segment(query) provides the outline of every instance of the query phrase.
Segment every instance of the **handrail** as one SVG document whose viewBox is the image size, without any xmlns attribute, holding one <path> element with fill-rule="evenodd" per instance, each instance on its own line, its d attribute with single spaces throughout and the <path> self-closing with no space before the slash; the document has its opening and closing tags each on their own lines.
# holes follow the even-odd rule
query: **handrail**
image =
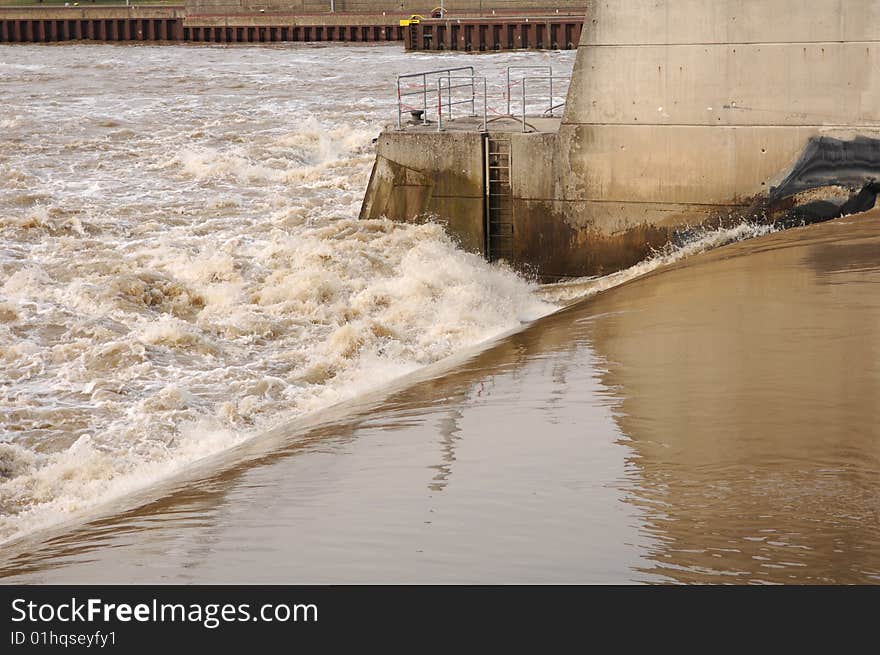
<svg viewBox="0 0 880 655">
<path fill-rule="evenodd" d="M 552 66 L 548 65 L 515 65 L 513 66 L 508 66 L 506 73 L 506 86 L 505 93 L 507 101 L 507 114 L 511 115 L 511 90 L 513 85 L 511 83 L 511 70 L 533 70 L 537 69 L 542 70 L 546 70 L 549 76 L 553 76 Z"/>
<path fill-rule="evenodd" d="M 427 124 L 428 95 L 429 91 L 428 82 L 428 76 L 435 75 L 451 77 L 453 73 L 463 71 L 469 71 L 472 78 L 474 74 L 474 66 L 463 66 L 454 68 L 438 69 L 409 74 L 399 75 L 397 79 L 398 109 L 397 124 L 398 130 L 402 128 L 401 118 L 405 110 L 403 105 L 402 98 L 406 96 L 418 95 L 422 95 L 422 120 L 423 124 Z M 422 84 L 420 88 L 414 91 L 402 92 L 401 87 L 401 81 L 407 79 L 412 79 L 414 78 L 421 78 Z M 472 99 L 475 95 L 475 90 L 472 88 Z"/>
<path fill-rule="evenodd" d="M 522 78 L 522 103 L 521 107 L 522 119 L 522 132 L 527 132 L 526 115 L 526 98 L 527 100 L 526 85 L 527 81 L 534 81 L 549 80 L 550 84 L 550 91 L 549 98 L 550 106 L 544 113 L 550 112 L 551 116 L 554 109 L 565 104 L 564 102 L 557 105 L 553 105 L 552 85 L 554 79 L 561 80 L 571 80 L 570 76 L 551 76 L 531 77 Z"/>
<path fill-rule="evenodd" d="M 468 100 L 452 101 L 452 89 L 457 88 L 470 87 L 474 90 L 474 83 L 478 80 L 482 80 L 483 84 L 483 120 L 481 131 L 486 132 L 488 123 L 487 78 L 484 76 L 463 76 L 439 77 L 437 81 L 438 85 L 438 112 L 437 131 L 442 131 L 443 110 L 442 94 L 443 90 L 443 81 L 446 80 L 448 85 L 447 88 L 447 108 L 449 115 L 449 120 L 451 120 L 452 106 L 456 104 L 463 104 L 469 102 L 472 104 L 472 116 L 476 115 L 474 105 L 474 95 Z M 451 85 L 452 80 L 470 80 L 471 84 L 467 84 L 454 86 Z"/>
<path fill-rule="evenodd" d="M 477 117 L 478 85 L 482 80 L 483 108 L 482 130 L 486 131 L 489 112 L 519 120 L 512 112 L 513 101 L 511 90 L 521 85 L 521 109 L 523 132 L 528 131 L 525 121 L 529 96 L 529 83 L 531 83 L 532 107 L 534 113 L 536 103 L 541 104 L 546 101 L 546 109 L 533 115 L 554 117 L 554 111 L 565 105 L 565 101 L 559 103 L 554 95 L 554 82 L 572 79 L 567 76 L 554 75 L 550 65 L 516 65 L 507 67 L 506 74 L 507 80 L 503 95 L 507 105 L 507 112 L 503 113 L 503 107 L 496 109 L 490 106 L 488 77 L 474 74 L 474 66 L 464 66 L 431 70 L 397 76 L 398 105 L 397 110 L 397 130 L 403 129 L 403 115 L 408 111 L 412 113 L 415 120 L 407 124 L 428 125 L 433 119 L 434 110 L 437 116 L 438 131 L 442 130 L 444 123 L 448 126 L 456 105 L 470 105 L 470 116 Z M 529 75 L 518 80 L 513 78 L 512 73 L 518 71 L 550 71 L 547 75 Z M 549 91 L 545 100 L 546 87 L 542 87 L 540 91 L 534 90 L 534 82 L 549 82 Z M 499 100 L 495 95 L 500 86 L 493 83 L 493 102 Z M 406 104 L 408 98 L 420 98 L 412 104 Z M 460 89 L 470 89 L 470 93 L 455 93 Z M 407 84 L 406 80 L 418 80 L 417 84 Z M 429 120 L 429 109 L 435 107 Z"/>
</svg>

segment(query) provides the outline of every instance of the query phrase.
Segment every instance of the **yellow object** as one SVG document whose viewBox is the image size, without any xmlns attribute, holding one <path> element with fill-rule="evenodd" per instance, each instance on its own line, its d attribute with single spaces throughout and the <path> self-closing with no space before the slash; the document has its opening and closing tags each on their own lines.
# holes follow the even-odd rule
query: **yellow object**
<svg viewBox="0 0 880 655">
<path fill-rule="evenodd" d="M 399 22 L 400 26 L 408 26 L 414 24 L 419 24 L 424 18 L 422 15 L 414 14 L 408 19 L 401 19 Z"/>
</svg>

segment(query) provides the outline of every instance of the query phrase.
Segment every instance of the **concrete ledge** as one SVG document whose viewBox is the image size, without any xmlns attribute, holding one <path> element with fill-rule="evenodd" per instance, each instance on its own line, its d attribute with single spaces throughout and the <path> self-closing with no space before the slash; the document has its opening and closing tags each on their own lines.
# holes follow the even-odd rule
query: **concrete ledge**
<svg viewBox="0 0 880 655">
<path fill-rule="evenodd" d="M 561 127 L 556 134 L 509 134 L 511 158 L 509 198 L 503 181 L 496 184 L 496 225 L 512 231 L 512 246 L 502 252 L 516 266 L 548 278 L 605 273 L 632 265 L 684 229 L 704 224 L 727 224 L 744 220 L 765 220 L 781 225 L 832 218 L 837 212 L 870 205 L 877 199 L 880 157 L 880 0 L 717 0 L 593 0 L 586 5 L 587 15 Z M 393 157 L 441 184 L 455 162 L 436 167 L 429 160 L 447 147 L 442 134 L 427 155 L 419 145 L 411 144 L 412 158 Z M 788 186 L 805 191 L 802 197 L 779 190 L 783 179 L 795 176 Z M 812 140 L 818 136 L 834 137 L 842 143 Z M 411 135 L 400 135 L 399 151 Z"/>
</svg>

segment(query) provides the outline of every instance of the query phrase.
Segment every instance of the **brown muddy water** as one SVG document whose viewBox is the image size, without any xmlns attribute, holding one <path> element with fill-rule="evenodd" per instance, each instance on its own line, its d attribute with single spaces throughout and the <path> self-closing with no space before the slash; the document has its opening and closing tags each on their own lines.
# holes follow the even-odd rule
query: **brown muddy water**
<svg viewBox="0 0 880 655">
<path fill-rule="evenodd" d="M 371 137 L 393 117 L 392 99 L 376 96 L 397 72 L 475 62 L 465 55 L 408 57 L 396 46 L 246 48 L 74 46 L 0 48 L 0 177 L 0 574 L 6 582 L 685 582 L 781 583 L 880 583 L 880 216 L 877 212 L 774 234 L 750 224 L 715 232 L 614 276 L 543 287 L 458 250 L 437 226 L 354 220 L 372 158 Z M 572 64 L 569 52 L 476 57 L 499 78 L 508 63 Z"/>
<path fill-rule="evenodd" d="M 459 363 L 311 429 L 291 430 L 250 453 L 242 451 L 220 472 L 179 483 L 164 496 L 137 509 L 102 518 L 27 546 L 4 562 L 2 574 L 15 581 L 413 582 L 594 582 L 877 583 L 880 574 L 880 212 L 768 235 L 721 248 L 657 270 L 544 318 Z"/>
</svg>

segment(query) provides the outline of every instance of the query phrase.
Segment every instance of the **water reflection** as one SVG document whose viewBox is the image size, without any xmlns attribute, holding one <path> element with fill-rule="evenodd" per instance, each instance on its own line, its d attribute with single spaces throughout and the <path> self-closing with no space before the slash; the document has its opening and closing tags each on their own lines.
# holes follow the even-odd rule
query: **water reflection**
<svg viewBox="0 0 880 655">
<path fill-rule="evenodd" d="M 596 348 L 609 362 L 604 384 L 618 388 L 621 400 L 616 420 L 637 454 L 631 460 L 637 474 L 629 481 L 630 501 L 645 511 L 646 529 L 657 542 L 642 569 L 682 582 L 880 582 L 880 404 L 880 294 L 880 220 L 868 218 L 775 235 L 756 244 L 740 244 L 642 283 L 630 285 L 598 299 L 591 309 L 610 313 L 593 325 Z"/>
<path fill-rule="evenodd" d="M 441 463 L 431 466 L 437 471 L 429 485 L 429 489 L 433 491 L 442 491 L 446 488 L 455 460 L 455 449 L 456 443 L 460 438 L 461 429 L 458 422 L 463 418 L 462 411 L 452 408 L 447 414 L 439 418 L 437 425 L 441 440 Z"/>
<path fill-rule="evenodd" d="M 642 544 L 636 510 L 625 504 L 618 484 L 625 466 L 621 436 L 610 417 L 615 400 L 600 384 L 591 347 L 571 325 L 577 316 L 569 311 L 506 339 L 446 373 L 432 375 L 385 398 L 366 400 L 342 417 L 308 429 L 273 436 L 239 450 L 223 471 L 180 483 L 160 499 L 65 532 L 18 545 L 0 565 L 0 575 L 19 581 L 248 581 L 252 582 L 425 581 L 628 581 Z"/>
</svg>

